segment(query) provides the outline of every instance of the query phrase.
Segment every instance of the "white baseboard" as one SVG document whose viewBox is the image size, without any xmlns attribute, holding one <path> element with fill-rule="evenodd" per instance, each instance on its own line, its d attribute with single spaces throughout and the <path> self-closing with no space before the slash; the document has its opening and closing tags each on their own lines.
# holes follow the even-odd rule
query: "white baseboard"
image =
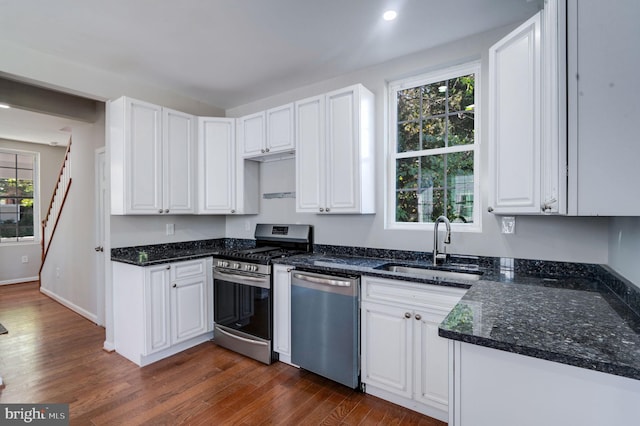
<svg viewBox="0 0 640 426">
<path fill-rule="evenodd" d="M 41 286 L 40 291 L 44 294 L 70 309 L 84 317 L 96 324 L 98 323 L 97 315 L 87 311 L 86 310 L 63 298 Z"/>
<path fill-rule="evenodd" d="M 34 276 L 36 277 L 29 277 L 14 279 L 8 280 L 4 280 L 0 281 L 0 285 L 7 285 L 21 283 L 30 282 L 39 280 L 39 276 Z"/>
</svg>

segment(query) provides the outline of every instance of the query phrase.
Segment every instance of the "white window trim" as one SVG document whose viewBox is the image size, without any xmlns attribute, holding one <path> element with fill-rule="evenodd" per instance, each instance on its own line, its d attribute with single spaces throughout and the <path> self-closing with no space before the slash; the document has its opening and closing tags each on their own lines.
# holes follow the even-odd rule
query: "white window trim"
<svg viewBox="0 0 640 426">
<path fill-rule="evenodd" d="M 36 244 L 40 244 L 41 223 L 40 218 L 40 153 L 33 151 L 19 150 L 7 148 L 0 148 L 0 151 L 13 154 L 32 155 L 34 156 L 34 174 L 33 178 L 34 182 L 33 207 L 33 218 L 34 222 L 33 226 L 34 234 L 32 239 L 28 239 L 5 241 L 0 240 L 0 246 L 31 245 Z"/>
<path fill-rule="evenodd" d="M 460 223 L 451 223 L 452 229 L 458 232 L 482 232 L 481 217 L 482 203 L 480 189 L 480 157 L 482 112 L 481 73 L 481 64 L 478 60 L 399 80 L 389 82 L 387 107 L 388 117 L 386 121 L 387 129 L 387 140 L 385 156 L 387 163 L 385 180 L 386 184 L 385 209 L 385 229 L 394 230 L 433 230 L 434 223 L 395 222 L 396 159 L 404 154 L 395 155 L 397 139 L 397 91 L 405 89 L 428 84 L 448 79 L 455 75 L 475 74 L 475 83 L 474 92 L 476 108 L 474 112 L 474 142 L 472 151 L 474 152 L 474 204 L 473 223 L 468 224 Z M 407 154 L 407 158 L 419 155 L 421 151 L 415 151 Z M 438 153 L 434 150 L 429 150 L 431 154 Z"/>
</svg>

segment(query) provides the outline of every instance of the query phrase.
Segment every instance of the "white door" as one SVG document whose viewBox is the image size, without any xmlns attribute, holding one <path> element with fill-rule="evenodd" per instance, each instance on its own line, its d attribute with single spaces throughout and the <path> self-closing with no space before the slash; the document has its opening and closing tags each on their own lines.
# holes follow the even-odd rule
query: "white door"
<svg viewBox="0 0 640 426">
<path fill-rule="evenodd" d="M 280 354 L 280 360 L 290 364 L 291 349 L 291 267 L 284 265 L 274 265 L 273 274 L 274 335 L 274 350 Z"/>
<path fill-rule="evenodd" d="M 108 202 L 107 181 L 105 162 L 105 148 L 96 149 L 95 160 L 95 185 L 96 189 L 95 208 L 95 257 L 96 285 L 95 285 L 97 296 L 97 321 L 98 325 L 105 325 L 106 321 L 105 316 L 105 276 L 106 268 L 104 251 L 106 244 L 105 238 L 106 218 Z"/>
<path fill-rule="evenodd" d="M 146 355 L 150 354 L 159 350 L 167 348 L 171 345 L 170 336 L 170 294 L 169 290 L 170 272 L 170 265 L 159 265 L 145 268 L 145 285 L 146 341 Z"/>
<path fill-rule="evenodd" d="M 172 316 L 171 320 L 172 338 L 172 345 L 202 334 L 207 331 L 207 318 L 206 275 L 201 275 L 195 277 L 177 280 L 171 283 L 171 294 Z"/>
<path fill-rule="evenodd" d="M 323 95 L 295 102 L 296 136 L 296 212 L 324 212 L 324 193 L 325 189 L 324 180 L 325 166 L 324 155 L 325 133 L 325 99 Z"/>
<path fill-rule="evenodd" d="M 181 112 L 163 108 L 163 201 L 164 213 L 175 214 L 187 214 L 195 212 L 194 194 L 195 166 L 195 117 Z"/>
<path fill-rule="evenodd" d="M 423 403 L 446 412 L 448 408 L 448 340 L 438 335 L 438 328 L 445 315 L 423 310 L 415 313 L 413 318 L 415 351 L 414 358 L 414 384 L 415 388 L 414 398 Z"/>
<path fill-rule="evenodd" d="M 541 13 L 538 13 L 489 49 L 490 106 L 489 147 L 490 191 L 489 210 L 495 213 L 540 213 L 541 209 L 540 197 L 541 139 L 541 48 L 540 43 Z"/>
<path fill-rule="evenodd" d="M 412 347 L 412 311 L 403 308 L 372 303 L 362 302 L 362 381 L 368 385 L 375 386 L 398 395 L 408 398 L 412 398 L 412 367 L 411 358 L 413 354 Z"/>
<path fill-rule="evenodd" d="M 235 136 L 235 118 L 217 118 L 199 117 L 198 145 L 199 176 L 198 183 L 199 201 L 198 214 L 229 214 L 234 209 L 235 199 L 235 175 L 236 171 Z"/>
</svg>

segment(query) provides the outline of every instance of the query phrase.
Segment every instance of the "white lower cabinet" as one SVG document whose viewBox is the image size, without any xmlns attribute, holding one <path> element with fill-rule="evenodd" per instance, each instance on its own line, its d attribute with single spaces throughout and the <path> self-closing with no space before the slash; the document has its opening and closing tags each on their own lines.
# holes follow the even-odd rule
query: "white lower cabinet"
<svg viewBox="0 0 640 426">
<path fill-rule="evenodd" d="M 117 262 L 113 262 L 114 312 L 114 339 L 116 351 L 141 367 L 208 340 L 212 339 L 213 317 L 213 284 L 211 270 L 213 261 L 209 258 L 144 267 L 140 267 Z"/>
<path fill-rule="evenodd" d="M 467 291 L 463 289 L 364 276 L 362 280 L 362 293 L 361 316 L 362 332 L 361 339 L 362 381 L 366 386 L 366 392 L 419 412 L 444 421 L 448 420 L 448 371 L 449 347 L 447 339 L 438 336 L 438 325 Z"/>
<path fill-rule="evenodd" d="M 274 351 L 279 354 L 279 360 L 291 365 L 291 271 L 295 268 L 285 265 L 274 265 L 273 270 L 273 286 L 274 320 L 274 334 L 273 338 L 274 344 Z"/>
</svg>

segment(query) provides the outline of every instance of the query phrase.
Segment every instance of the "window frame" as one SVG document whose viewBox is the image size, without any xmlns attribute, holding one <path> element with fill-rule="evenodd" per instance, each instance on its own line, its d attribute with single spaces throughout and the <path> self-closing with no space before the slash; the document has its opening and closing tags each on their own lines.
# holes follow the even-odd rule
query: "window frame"
<svg viewBox="0 0 640 426">
<path fill-rule="evenodd" d="M 451 223 L 452 229 L 458 232 L 481 232 L 482 228 L 480 211 L 482 207 L 480 188 L 480 157 L 481 135 L 482 106 L 481 85 L 481 62 L 478 60 L 448 67 L 397 80 L 388 82 L 388 103 L 387 107 L 388 115 L 388 142 L 386 146 L 387 172 L 385 198 L 385 229 L 396 230 L 433 230 L 434 222 L 396 222 L 396 160 L 403 158 L 421 157 L 428 153 L 434 155 L 464 151 L 473 151 L 474 161 L 474 188 L 473 223 Z M 466 75 L 474 74 L 475 85 L 474 90 L 474 144 L 465 145 L 399 153 L 397 151 L 397 129 L 398 125 L 397 114 L 397 95 L 398 91 L 422 86 Z"/>
<path fill-rule="evenodd" d="M 2 239 L 0 236 L 0 246 L 9 246 L 35 244 L 39 244 L 40 242 L 41 227 L 40 216 L 40 166 L 40 153 L 36 151 L 23 150 L 0 147 L 0 152 L 9 154 L 20 155 L 28 155 L 33 156 L 33 237 L 18 237 L 15 239 Z"/>
</svg>

